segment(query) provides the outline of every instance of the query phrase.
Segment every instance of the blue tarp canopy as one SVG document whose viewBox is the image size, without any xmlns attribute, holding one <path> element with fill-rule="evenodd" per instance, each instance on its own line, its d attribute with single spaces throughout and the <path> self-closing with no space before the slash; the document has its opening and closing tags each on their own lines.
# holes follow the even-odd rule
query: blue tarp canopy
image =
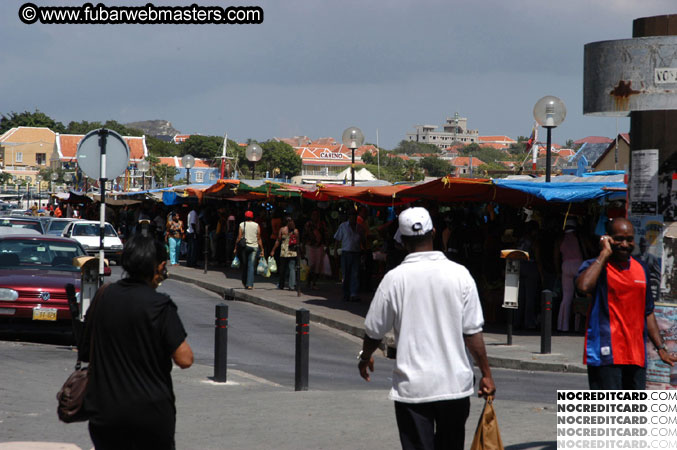
<svg viewBox="0 0 677 450">
<path fill-rule="evenodd" d="M 541 181 L 503 180 L 494 180 L 495 185 L 505 188 L 512 189 L 526 193 L 543 200 L 551 202 L 583 202 L 589 200 L 593 200 L 618 195 L 618 190 L 622 190 L 624 197 L 626 187 L 625 183 L 616 181 L 602 182 L 554 182 L 546 183 Z"/>
</svg>

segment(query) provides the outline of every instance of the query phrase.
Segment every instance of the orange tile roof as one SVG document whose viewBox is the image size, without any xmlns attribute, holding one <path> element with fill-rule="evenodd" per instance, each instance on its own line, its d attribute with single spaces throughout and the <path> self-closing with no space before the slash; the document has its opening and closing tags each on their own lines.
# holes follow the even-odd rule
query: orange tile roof
<svg viewBox="0 0 677 450">
<path fill-rule="evenodd" d="M 581 145 L 585 143 L 593 144 L 606 143 L 610 143 L 614 140 L 613 139 L 605 137 L 599 136 L 590 136 L 574 141 L 574 145 Z"/>
<path fill-rule="evenodd" d="M 337 141 L 333 138 L 329 137 L 325 137 L 323 138 L 319 138 L 314 141 L 310 142 L 310 146 L 328 146 L 337 145 Z"/>
<path fill-rule="evenodd" d="M 462 167 L 469 166 L 470 164 L 470 157 L 465 157 L 459 156 L 450 161 L 453 166 Z M 483 161 L 476 157 L 472 157 L 472 163 L 473 167 L 477 167 L 485 164 Z"/>
<path fill-rule="evenodd" d="M 53 144 L 55 141 L 56 134 L 51 129 L 44 127 L 27 127 L 22 126 L 18 127 L 14 127 L 3 134 L 0 138 L 0 142 L 5 143 L 32 143 L 43 142 Z"/>
<path fill-rule="evenodd" d="M 510 137 L 502 135 L 504 136 L 479 136 L 478 139 L 479 142 L 501 142 L 505 141 L 510 142 L 517 142 Z"/>
<path fill-rule="evenodd" d="M 73 161 L 76 159 L 77 147 L 79 143 L 85 135 L 58 134 L 56 138 L 56 144 L 60 159 L 63 161 Z M 129 147 L 130 151 L 130 161 L 136 161 L 144 159 L 149 154 L 145 144 L 145 137 L 136 137 L 124 136 L 123 138 Z"/>
</svg>

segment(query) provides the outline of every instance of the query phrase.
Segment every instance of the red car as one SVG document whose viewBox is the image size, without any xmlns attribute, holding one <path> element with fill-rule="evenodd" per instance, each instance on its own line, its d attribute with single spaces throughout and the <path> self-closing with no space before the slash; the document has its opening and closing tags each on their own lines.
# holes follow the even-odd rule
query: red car
<svg viewBox="0 0 677 450">
<path fill-rule="evenodd" d="M 72 265 L 73 258 L 87 254 L 78 242 L 68 238 L 39 235 L 0 235 L 0 319 L 20 319 L 36 321 L 58 321 L 71 319 L 65 287 L 69 283 L 74 285 L 79 296 L 81 271 Z"/>
</svg>

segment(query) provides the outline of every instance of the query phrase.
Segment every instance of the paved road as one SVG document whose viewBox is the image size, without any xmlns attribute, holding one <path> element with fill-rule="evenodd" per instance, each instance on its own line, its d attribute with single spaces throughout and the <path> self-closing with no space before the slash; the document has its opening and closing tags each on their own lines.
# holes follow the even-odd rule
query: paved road
<svg viewBox="0 0 677 450">
<path fill-rule="evenodd" d="M 383 358 L 377 358 L 377 372 L 372 383 L 362 382 L 355 368 L 355 356 L 360 340 L 313 324 L 311 330 L 311 363 L 310 392 L 293 393 L 294 320 L 288 316 L 248 304 L 230 302 L 229 365 L 229 383 L 216 385 L 208 379 L 213 373 L 212 361 L 214 306 L 221 300 L 212 294 L 185 284 L 168 280 L 161 288 L 175 299 L 197 356 L 196 364 L 188 370 L 174 370 L 173 375 L 177 400 L 177 448 L 252 449 L 295 449 L 301 443 L 308 449 L 384 449 L 399 448 L 392 404 L 386 396 L 392 362 Z M 62 342 L 64 333 L 30 335 L 31 340 L 48 341 L 55 337 L 57 344 L 24 343 L 20 334 L 0 342 L 3 382 L 0 386 L 0 441 L 33 440 L 72 442 L 83 448 L 91 448 L 85 424 L 62 425 L 56 418 L 54 395 L 70 371 L 75 360 L 75 352 Z M 496 370 L 494 374 L 499 391 L 496 407 L 505 445 L 507 449 L 553 448 L 555 435 L 555 389 L 585 388 L 585 376 L 574 374 Z M 481 408 L 481 402 L 473 399 L 471 415 L 466 428 L 471 435 Z"/>
</svg>

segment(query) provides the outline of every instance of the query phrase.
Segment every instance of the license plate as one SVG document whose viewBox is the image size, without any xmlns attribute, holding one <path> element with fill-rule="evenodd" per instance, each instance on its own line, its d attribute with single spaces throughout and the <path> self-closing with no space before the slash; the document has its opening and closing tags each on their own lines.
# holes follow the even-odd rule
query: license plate
<svg viewBox="0 0 677 450">
<path fill-rule="evenodd" d="M 33 308 L 33 320 L 37 320 L 56 321 L 57 319 L 57 308 Z"/>
<path fill-rule="evenodd" d="M 0 315 L 14 315 L 16 310 L 14 309 L 16 308 L 0 308 Z"/>
</svg>

